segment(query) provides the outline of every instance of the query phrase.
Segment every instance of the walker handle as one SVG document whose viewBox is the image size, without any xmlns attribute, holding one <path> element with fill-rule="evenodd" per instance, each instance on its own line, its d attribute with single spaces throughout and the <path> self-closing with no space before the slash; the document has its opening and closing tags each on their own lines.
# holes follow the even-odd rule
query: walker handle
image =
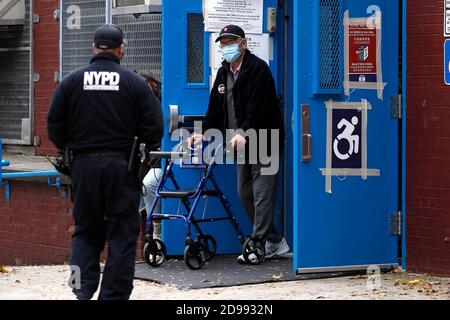
<svg viewBox="0 0 450 320">
<path fill-rule="evenodd" d="M 169 159 L 174 158 L 179 159 L 188 157 L 190 155 L 186 152 L 179 152 L 161 151 L 152 151 L 148 153 L 149 157 L 150 158 Z"/>
</svg>

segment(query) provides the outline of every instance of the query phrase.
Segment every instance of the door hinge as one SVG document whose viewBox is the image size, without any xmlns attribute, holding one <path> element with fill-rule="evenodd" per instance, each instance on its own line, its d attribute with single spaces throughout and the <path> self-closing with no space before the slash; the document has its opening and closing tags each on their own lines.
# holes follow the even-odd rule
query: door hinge
<svg viewBox="0 0 450 320">
<path fill-rule="evenodd" d="M 399 211 L 398 212 L 390 214 L 389 217 L 389 221 L 390 235 L 395 235 L 399 236 L 402 235 L 402 213 L 403 212 Z"/>
<path fill-rule="evenodd" d="M 401 119 L 402 117 L 402 95 L 400 94 L 396 96 L 391 96 L 390 101 L 390 109 L 391 119 Z"/>
</svg>

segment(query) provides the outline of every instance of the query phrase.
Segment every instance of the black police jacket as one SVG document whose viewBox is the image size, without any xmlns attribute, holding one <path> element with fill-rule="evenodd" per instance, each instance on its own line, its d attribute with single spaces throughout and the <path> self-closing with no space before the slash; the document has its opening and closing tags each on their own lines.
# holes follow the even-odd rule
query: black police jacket
<svg viewBox="0 0 450 320">
<path fill-rule="evenodd" d="M 149 146 L 159 144 L 163 135 L 163 120 L 160 102 L 149 88 L 145 80 L 137 74 L 121 66 L 118 58 L 108 53 L 102 53 L 93 57 L 89 65 L 72 72 L 61 81 L 53 95 L 47 120 L 49 138 L 60 151 L 67 146 L 72 150 L 79 151 L 95 151 L 110 150 L 128 153 L 131 149 L 135 135 Z"/>
<path fill-rule="evenodd" d="M 240 73 L 233 88 L 233 97 L 235 101 L 235 112 L 237 123 L 237 128 L 246 131 L 249 129 L 280 129 L 280 149 L 284 144 L 284 126 L 282 116 L 282 112 L 278 101 L 274 79 L 267 63 L 247 50 L 245 51 Z M 224 60 L 221 67 L 218 71 L 216 79 L 210 95 L 208 108 L 203 125 L 204 131 L 212 128 L 224 131 L 227 127 L 228 122 L 227 115 L 227 76 L 230 69 L 230 64 Z"/>
</svg>

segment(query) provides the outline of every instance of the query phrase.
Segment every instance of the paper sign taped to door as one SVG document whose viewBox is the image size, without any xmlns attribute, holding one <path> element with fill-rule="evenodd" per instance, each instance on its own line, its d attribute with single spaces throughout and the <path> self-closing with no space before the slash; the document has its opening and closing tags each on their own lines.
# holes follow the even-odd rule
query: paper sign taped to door
<svg viewBox="0 0 450 320">
<path fill-rule="evenodd" d="M 203 12 L 205 23 L 205 32 L 219 32 L 225 26 L 231 24 L 240 26 L 244 30 L 246 34 L 262 34 L 263 22 L 263 0 L 203 0 Z"/>
<path fill-rule="evenodd" d="M 366 18 L 350 18 L 348 9 L 344 14 L 344 28 L 345 32 L 344 41 L 344 63 L 345 67 L 344 82 L 344 87 L 345 95 L 349 96 L 352 89 L 360 89 L 377 90 L 377 95 L 379 99 L 383 100 L 383 90 L 387 83 L 383 83 L 382 66 L 382 50 L 381 46 L 382 28 L 382 12 L 377 10 L 374 16 Z"/>
</svg>

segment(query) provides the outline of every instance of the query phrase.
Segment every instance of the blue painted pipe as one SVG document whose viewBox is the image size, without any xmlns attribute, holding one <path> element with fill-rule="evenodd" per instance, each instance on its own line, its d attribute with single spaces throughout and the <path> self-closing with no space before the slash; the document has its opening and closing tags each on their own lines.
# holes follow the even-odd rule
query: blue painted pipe
<svg viewBox="0 0 450 320">
<path fill-rule="evenodd" d="M 53 171 L 46 171 L 26 172 L 13 172 L 3 173 L 2 176 L 3 179 L 22 178 L 34 177 L 47 176 L 58 176 L 61 174 L 57 171 L 55 170 Z"/>
<path fill-rule="evenodd" d="M 7 160 L 2 160 L 1 163 L 1 167 L 5 167 L 10 165 L 10 162 Z"/>
</svg>

